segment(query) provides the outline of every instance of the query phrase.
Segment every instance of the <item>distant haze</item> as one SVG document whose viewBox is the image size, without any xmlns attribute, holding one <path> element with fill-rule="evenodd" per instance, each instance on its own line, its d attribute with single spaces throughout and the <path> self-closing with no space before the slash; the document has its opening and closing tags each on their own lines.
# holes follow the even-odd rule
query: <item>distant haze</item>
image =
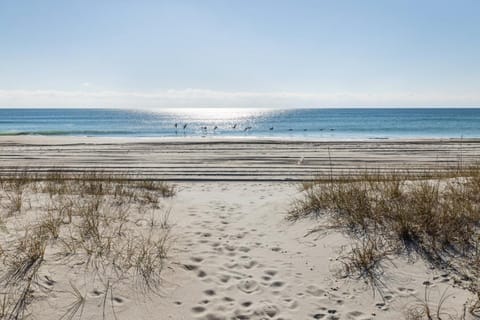
<svg viewBox="0 0 480 320">
<path fill-rule="evenodd" d="M 241 107 L 293 108 L 304 107 L 390 106 L 397 107 L 480 106 L 480 24 L 478 20 L 480 0 L 364 0 L 228 0 L 192 0 L 150 1 L 86 0 L 80 1 L 46 0 L 14 1 L 0 1 L 0 107 L 118 107 L 122 108 Z"/>
</svg>

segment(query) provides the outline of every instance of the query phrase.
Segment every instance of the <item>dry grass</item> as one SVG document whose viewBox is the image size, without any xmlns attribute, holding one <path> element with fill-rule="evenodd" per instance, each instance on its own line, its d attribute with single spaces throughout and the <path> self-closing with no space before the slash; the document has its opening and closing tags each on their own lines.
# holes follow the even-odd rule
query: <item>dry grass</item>
<svg viewBox="0 0 480 320">
<path fill-rule="evenodd" d="M 382 280 L 382 276 L 384 273 L 384 264 L 391 261 L 390 256 L 392 256 L 394 252 L 390 245 L 383 240 L 378 238 L 367 238 L 359 241 L 347 252 L 340 256 L 339 260 L 342 266 L 340 276 L 361 279 L 366 279 L 371 285 L 373 294 L 378 291 L 383 297 L 382 290 L 386 287 Z"/>
<path fill-rule="evenodd" d="M 20 185 L 13 184 L 5 185 L 4 183 L 4 187 L 3 197 L 0 198 L 0 206 L 5 210 L 7 215 L 10 216 L 21 212 L 24 197 L 23 196 L 24 190 L 24 186 L 20 184 Z"/>
<path fill-rule="evenodd" d="M 440 320 L 444 319 L 449 320 L 466 320 L 466 308 L 464 308 L 463 313 L 460 315 L 455 314 L 455 311 L 449 310 L 445 307 L 445 302 L 451 297 L 446 290 L 442 293 L 437 302 L 433 303 L 430 296 L 431 290 L 427 284 L 424 293 L 424 297 L 416 302 L 408 306 L 406 310 L 405 315 L 406 320 Z"/>
<path fill-rule="evenodd" d="M 378 283 L 379 268 L 386 257 L 385 251 L 379 250 L 378 243 L 389 242 L 392 251 L 401 254 L 418 254 L 437 267 L 447 268 L 462 278 L 473 281 L 480 276 L 480 168 L 476 166 L 465 169 L 448 172 L 444 171 L 418 175 L 393 174 L 365 174 L 361 176 L 349 176 L 312 183 L 305 185 L 304 196 L 293 204 L 288 216 L 289 220 L 324 217 L 330 226 L 344 230 L 353 237 L 361 240 L 361 244 L 357 246 L 343 258 L 347 273 L 362 277 L 373 283 Z"/>
<path fill-rule="evenodd" d="M 386 238 L 398 240 L 405 245 L 433 258 L 441 258 L 446 251 L 451 250 L 466 254 L 470 253 L 472 248 L 477 247 L 480 222 L 480 168 L 477 172 L 471 169 L 466 172 L 469 176 L 439 180 L 422 180 L 417 177 L 411 180 L 400 176 L 365 175 L 362 180 L 353 181 L 349 177 L 339 180 L 314 185 L 307 190 L 304 198 L 296 202 L 290 211 L 288 218 L 292 220 L 313 216 L 326 215 L 330 217 L 333 224 L 347 228 L 353 233 L 370 234 L 374 231 Z"/>
<path fill-rule="evenodd" d="M 41 264 L 45 253 L 46 245 L 46 239 L 43 233 L 35 232 L 27 232 L 18 242 L 13 252 L 6 255 L 4 262 L 7 267 L 7 271 L 2 278 L 2 281 L 7 285 L 13 284 L 25 280 L 30 281 L 34 279 Z"/>
<path fill-rule="evenodd" d="M 174 187 L 159 181 L 130 180 L 123 176 L 112 176 L 99 173 L 91 174 L 67 174 L 59 172 L 51 172 L 44 176 L 30 175 L 23 171 L 19 171 L 0 180 L 0 211 L 2 220 L 18 219 L 26 221 L 25 234 L 7 245 L 5 251 L 0 250 L 0 281 L 5 290 L 0 293 L 0 319 L 22 319 L 28 316 L 28 306 L 34 302 L 34 292 L 44 290 L 38 276 L 47 255 L 51 259 L 67 264 L 84 266 L 86 274 L 85 281 L 100 280 L 106 286 L 103 308 L 104 316 L 107 304 L 111 308 L 114 315 L 113 286 L 130 286 L 143 294 L 158 290 L 160 286 L 170 243 L 170 229 L 167 221 L 169 212 L 162 209 L 161 199 L 175 195 Z M 78 289 L 78 279 L 70 279 L 71 293 L 76 300 L 66 307 L 62 319 L 71 319 L 82 316 L 88 297 Z M 24 202 L 34 196 L 44 205 L 33 209 Z M 9 232 L 4 224 L 5 232 Z M 79 284 L 85 286 L 89 283 Z"/>
<path fill-rule="evenodd" d="M 37 281 L 37 275 L 44 258 L 46 246 L 46 238 L 37 228 L 26 232 L 24 236 L 20 238 L 16 246 L 12 252 L 8 252 L 4 258 L 4 263 L 6 267 L 6 272 L 2 275 L 1 282 L 6 292 L 3 293 L 3 303 L 2 310 L 3 318 L 8 319 L 23 319 L 26 314 L 28 304 L 30 303 L 32 291 Z"/>
<path fill-rule="evenodd" d="M 72 283 L 70 283 L 70 284 L 72 288 L 71 294 L 73 295 L 75 299 L 71 304 L 66 307 L 66 311 L 59 320 L 70 320 L 75 318 L 76 315 L 80 319 L 81 319 L 85 305 L 86 299 L 86 295 L 82 295 L 78 288 Z"/>
</svg>

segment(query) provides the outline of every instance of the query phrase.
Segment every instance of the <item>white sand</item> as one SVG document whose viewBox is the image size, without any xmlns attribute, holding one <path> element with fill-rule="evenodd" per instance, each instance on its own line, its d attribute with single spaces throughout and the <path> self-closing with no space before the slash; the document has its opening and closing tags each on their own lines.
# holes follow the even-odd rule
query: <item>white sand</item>
<svg viewBox="0 0 480 320">
<path fill-rule="evenodd" d="M 308 231 L 324 221 L 308 220 L 292 223 L 284 219 L 292 200 L 299 196 L 297 185 L 289 183 L 267 182 L 199 182 L 177 184 L 178 193 L 174 198 L 163 201 L 164 208 L 156 213 L 171 209 L 170 221 L 172 225 L 173 243 L 160 294 L 142 294 L 125 286 L 115 284 L 113 296 L 114 313 L 108 300 L 105 314 L 107 319 L 192 319 L 212 320 L 227 319 L 404 319 L 405 311 L 419 304 L 425 293 L 425 281 L 431 281 L 430 292 L 431 308 L 435 308 L 444 291 L 449 295 L 442 309 L 452 315 L 460 315 L 466 302 L 473 298 L 469 292 L 454 285 L 453 275 L 446 271 L 430 269 L 420 258 L 394 257 L 391 263 L 384 263 L 385 271 L 381 278 L 385 286 L 380 286 L 383 296 L 362 280 L 339 277 L 340 264 L 337 259 L 343 250 L 350 248 L 351 240 L 336 230 L 305 236 Z M 70 281 L 87 297 L 82 319 L 102 319 L 105 284 L 102 279 L 92 278 L 83 265 L 57 258 L 50 254 L 43 263 L 38 277 L 47 290 L 34 292 L 35 299 L 28 309 L 38 320 L 59 319 L 75 299 L 71 293 Z"/>
<path fill-rule="evenodd" d="M 432 282 L 431 292 L 432 308 L 447 288 L 447 293 L 453 295 L 447 300 L 444 310 L 454 314 L 460 314 L 469 295 L 467 291 L 452 287 L 452 277 L 446 272 L 432 270 L 420 260 L 413 262 L 405 258 L 395 258 L 392 264 L 385 264 L 384 284 L 384 301 L 378 293 L 374 296 L 371 287 L 359 279 L 339 279 L 336 275 L 339 265 L 336 260 L 343 245 L 349 247 L 351 241 L 338 232 L 332 231 L 321 236 L 317 235 L 305 236 L 306 232 L 319 222 L 309 221 L 291 223 L 284 220 L 291 201 L 298 192 L 294 184 L 262 183 L 198 183 L 180 185 L 180 192 L 172 202 L 173 216 L 176 230 L 180 233 L 177 250 L 172 259 L 196 267 L 191 271 L 175 268 L 164 298 L 158 299 L 158 306 L 152 307 L 152 313 L 161 312 L 168 319 L 367 319 L 402 319 L 406 309 L 415 305 L 424 295 L 424 281 Z M 129 309 L 126 318 L 133 317 L 136 311 Z"/>
<path fill-rule="evenodd" d="M 453 285 L 452 275 L 445 271 L 433 270 L 421 260 L 395 256 L 393 263 L 385 263 L 383 298 L 362 280 L 338 277 L 339 263 L 337 259 L 342 249 L 349 248 L 351 240 L 337 231 L 305 236 L 308 230 L 323 222 L 308 220 L 292 223 L 286 221 L 285 216 L 293 200 L 300 196 L 297 184 L 267 180 L 300 179 L 315 174 L 318 164 L 329 164 L 327 145 L 334 156 L 334 170 L 341 164 L 351 168 L 374 163 L 372 167 L 395 166 L 423 168 L 436 163 L 455 163 L 461 150 L 463 159 L 474 159 L 480 149 L 477 141 L 465 143 L 436 141 L 345 143 L 320 144 L 315 148 L 312 142 L 253 143 L 249 142 L 208 144 L 200 141 L 191 144 L 183 142 L 114 143 L 100 140 L 50 139 L 39 141 L 29 137 L 2 138 L 0 142 L 0 167 L 4 170 L 10 166 L 85 168 L 108 168 L 134 172 L 142 167 L 146 176 L 201 180 L 197 182 L 177 182 L 178 192 L 172 199 L 164 200 L 165 208 L 171 208 L 170 220 L 175 239 L 160 295 L 143 296 L 128 290 L 116 290 L 115 312 L 118 319 L 202 319 L 206 320 L 255 319 L 403 319 L 407 309 L 418 304 L 425 292 L 425 281 L 431 281 L 430 295 L 431 307 L 435 308 L 445 289 L 449 296 L 442 309 L 452 315 L 460 315 L 467 300 L 473 298 L 467 291 Z M 69 304 L 68 294 L 60 290 L 56 293 L 42 296 L 29 307 L 38 319 L 57 319 L 65 312 L 60 308 Z M 40 279 L 47 275 L 59 284 L 69 277 L 82 277 L 81 267 L 75 272 L 66 270 L 62 264 L 47 260 L 41 270 Z M 102 297 L 90 290 L 83 319 L 102 319 Z M 296 161 L 301 155 L 306 159 L 300 166 Z M 112 310 L 107 310 L 107 318 L 113 318 Z M 241 179 L 264 181 L 245 182 Z M 208 167 L 214 172 L 207 176 Z M 275 172 L 265 174 L 267 168 Z"/>
</svg>

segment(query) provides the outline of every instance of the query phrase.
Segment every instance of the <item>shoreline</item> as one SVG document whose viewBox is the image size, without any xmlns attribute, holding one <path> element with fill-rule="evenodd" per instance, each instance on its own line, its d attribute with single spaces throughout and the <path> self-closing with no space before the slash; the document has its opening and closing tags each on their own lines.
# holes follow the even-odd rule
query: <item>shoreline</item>
<svg viewBox="0 0 480 320">
<path fill-rule="evenodd" d="M 41 135 L 0 135 L 0 145 L 7 143 L 30 144 L 47 144 L 96 143 L 132 143 L 136 142 L 161 143 L 226 143 L 230 142 L 235 143 L 325 143 L 374 143 L 378 142 L 411 143 L 421 143 L 430 142 L 434 143 L 445 142 L 471 142 L 480 143 L 480 137 L 476 138 L 440 137 L 424 137 L 402 138 L 360 138 L 356 139 L 340 138 L 335 139 L 327 138 L 301 138 L 273 137 L 258 137 L 250 136 L 238 137 L 234 136 L 222 137 L 203 137 L 199 136 L 170 137 L 129 137 L 125 136 L 121 137 L 83 136 L 75 136 L 53 135 L 49 136 Z"/>
</svg>

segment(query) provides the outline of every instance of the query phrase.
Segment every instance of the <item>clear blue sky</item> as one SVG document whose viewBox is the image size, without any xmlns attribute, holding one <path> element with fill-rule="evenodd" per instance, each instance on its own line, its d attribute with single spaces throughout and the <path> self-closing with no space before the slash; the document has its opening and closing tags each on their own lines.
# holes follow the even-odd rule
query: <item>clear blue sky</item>
<svg viewBox="0 0 480 320">
<path fill-rule="evenodd" d="M 134 104 L 141 106 L 167 106 L 171 104 L 185 106 L 256 106 L 278 106 L 407 105 L 480 105 L 480 1 L 476 0 L 330 0 L 173 0 L 169 1 L 117 0 L 0 0 L 0 106 L 56 105 L 75 106 L 124 106 Z"/>
</svg>

